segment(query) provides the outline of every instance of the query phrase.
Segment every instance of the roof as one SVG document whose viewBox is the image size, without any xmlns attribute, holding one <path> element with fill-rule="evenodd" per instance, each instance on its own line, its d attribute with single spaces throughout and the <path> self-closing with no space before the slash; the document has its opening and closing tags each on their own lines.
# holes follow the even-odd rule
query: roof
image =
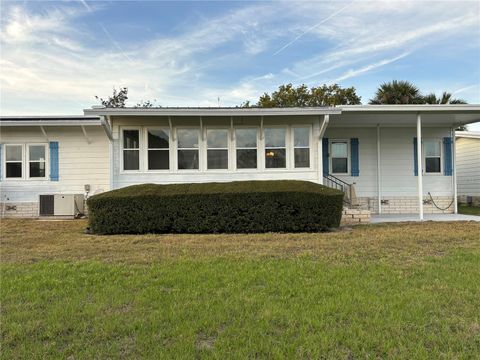
<svg viewBox="0 0 480 360">
<path fill-rule="evenodd" d="M 129 116 L 273 116 L 278 115 L 282 116 L 303 115 L 317 115 L 340 114 L 342 110 L 338 107 L 293 107 L 271 108 L 265 108 L 251 107 L 247 108 L 237 107 L 161 107 L 143 108 L 135 107 L 111 108 L 99 107 L 97 106 L 90 109 L 85 109 L 83 114 L 88 115 L 112 116 L 116 115 Z"/>
<path fill-rule="evenodd" d="M 476 131 L 457 131 L 456 130 L 455 135 L 457 138 L 469 138 L 480 139 L 480 132 Z"/>
<path fill-rule="evenodd" d="M 0 116 L 0 126 L 102 126 L 102 119 L 98 116 L 70 115 L 72 116 Z"/>
</svg>

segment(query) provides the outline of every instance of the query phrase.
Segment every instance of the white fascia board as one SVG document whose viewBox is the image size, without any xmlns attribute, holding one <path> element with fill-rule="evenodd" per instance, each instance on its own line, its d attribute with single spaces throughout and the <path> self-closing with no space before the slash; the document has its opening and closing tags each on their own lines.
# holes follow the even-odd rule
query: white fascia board
<svg viewBox="0 0 480 360">
<path fill-rule="evenodd" d="M 480 105 L 476 104 L 442 104 L 434 105 L 425 104 L 421 105 L 347 105 L 337 106 L 344 112 L 382 112 L 386 113 L 391 112 L 440 112 L 463 113 L 480 113 Z"/>
<path fill-rule="evenodd" d="M 0 127 L 15 126 L 101 126 L 102 124 L 100 119 L 95 119 L 93 120 L 0 120 Z"/>
<path fill-rule="evenodd" d="M 464 131 L 457 131 L 456 130 L 455 135 L 457 138 L 469 138 L 480 139 L 480 132 Z"/>
<path fill-rule="evenodd" d="M 160 108 L 156 109 L 146 108 L 102 108 L 84 109 L 84 115 L 113 116 L 117 115 L 130 116 L 229 116 L 281 116 L 304 115 L 318 115 L 341 114 L 341 109 L 337 107 L 312 107 L 308 108 L 231 108 L 227 109 L 223 108 L 193 108 L 189 109 L 185 108 Z"/>
</svg>

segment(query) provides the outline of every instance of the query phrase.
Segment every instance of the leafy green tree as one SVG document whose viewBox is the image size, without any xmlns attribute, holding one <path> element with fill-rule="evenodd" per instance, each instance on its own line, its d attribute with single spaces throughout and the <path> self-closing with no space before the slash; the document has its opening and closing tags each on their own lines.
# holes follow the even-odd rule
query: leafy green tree
<svg viewBox="0 0 480 360">
<path fill-rule="evenodd" d="M 270 94 L 266 92 L 261 96 L 256 104 L 252 105 L 247 101 L 242 104 L 242 107 L 248 107 L 253 106 L 265 108 L 280 107 L 301 107 L 324 106 L 361 104 L 361 98 L 357 95 L 354 87 L 346 88 L 342 88 L 337 84 L 308 88 L 305 84 L 295 87 L 291 84 L 282 85 L 275 91 Z"/>
<path fill-rule="evenodd" d="M 437 97 L 435 93 L 431 93 L 424 96 L 423 97 L 424 103 L 427 104 L 467 104 L 466 100 L 452 98 L 452 94 L 445 91 L 444 90 L 441 97 Z"/>
<path fill-rule="evenodd" d="M 101 98 L 97 96 L 94 97 L 98 100 L 99 100 L 102 105 L 107 108 L 121 108 L 125 107 L 125 103 L 128 98 L 128 89 L 127 87 L 123 87 L 118 90 L 118 91 L 114 88 L 113 87 L 113 92 L 112 96 L 111 96 L 106 99 Z"/>
<path fill-rule="evenodd" d="M 420 104 L 425 103 L 418 87 L 407 81 L 401 81 L 393 80 L 393 81 L 384 83 L 380 85 L 375 94 L 374 98 L 371 99 L 369 103 L 372 104 Z"/>
</svg>

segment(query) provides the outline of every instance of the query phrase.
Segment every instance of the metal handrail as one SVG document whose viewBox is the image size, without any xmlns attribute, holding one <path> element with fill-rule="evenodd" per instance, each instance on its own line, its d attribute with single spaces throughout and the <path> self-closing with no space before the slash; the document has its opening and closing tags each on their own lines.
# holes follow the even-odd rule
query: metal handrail
<svg viewBox="0 0 480 360">
<path fill-rule="evenodd" d="M 326 186 L 334 188 L 340 190 L 345 193 L 346 197 L 345 195 L 344 202 L 347 204 L 351 204 L 352 190 L 351 184 L 349 184 L 346 182 L 330 174 L 324 174 L 323 177 L 327 182 L 325 184 Z"/>
</svg>

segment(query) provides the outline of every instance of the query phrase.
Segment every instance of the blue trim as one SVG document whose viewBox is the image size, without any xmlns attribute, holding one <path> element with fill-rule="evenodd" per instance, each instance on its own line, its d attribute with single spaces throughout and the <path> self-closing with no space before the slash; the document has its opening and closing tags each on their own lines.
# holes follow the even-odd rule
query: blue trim
<svg viewBox="0 0 480 360">
<path fill-rule="evenodd" d="M 414 176 L 418 176 L 418 158 L 417 141 L 417 137 L 415 137 L 413 138 L 414 154 Z"/>
<path fill-rule="evenodd" d="M 2 156 L 3 144 L 0 144 L 0 181 L 2 181 L 2 177 L 3 165 Z"/>
<path fill-rule="evenodd" d="M 328 154 L 329 148 L 329 142 L 328 138 L 323 138 L 322 141 L 322 153 L 323 171 L 323 175 L 326 176 L 329 174 L 329 152 Z"/>
<path fill-rule="evenodd" d="M 453 171 L 452 170 L 452 159 L 453 161 L 452 152 L 452 139 L 449 137 L 444 137 L 443 139 L 444 151 L 444 175 L 447 176 L 452 176 Z"/>
<path fill-rule="evenodd" d="M 59 181 L 59 146 L 58 142 L 51 142 L 49 143 L 50 155 L 50 180 L 53 181 Z"/>
<path fill-rule="evenodd" d="M 354 177 L 358 177 L 359 175 L 359 143 L 358 138 L 351 138 L 350 143 L 351 141 L 351 176 Z"/>
</svg>

